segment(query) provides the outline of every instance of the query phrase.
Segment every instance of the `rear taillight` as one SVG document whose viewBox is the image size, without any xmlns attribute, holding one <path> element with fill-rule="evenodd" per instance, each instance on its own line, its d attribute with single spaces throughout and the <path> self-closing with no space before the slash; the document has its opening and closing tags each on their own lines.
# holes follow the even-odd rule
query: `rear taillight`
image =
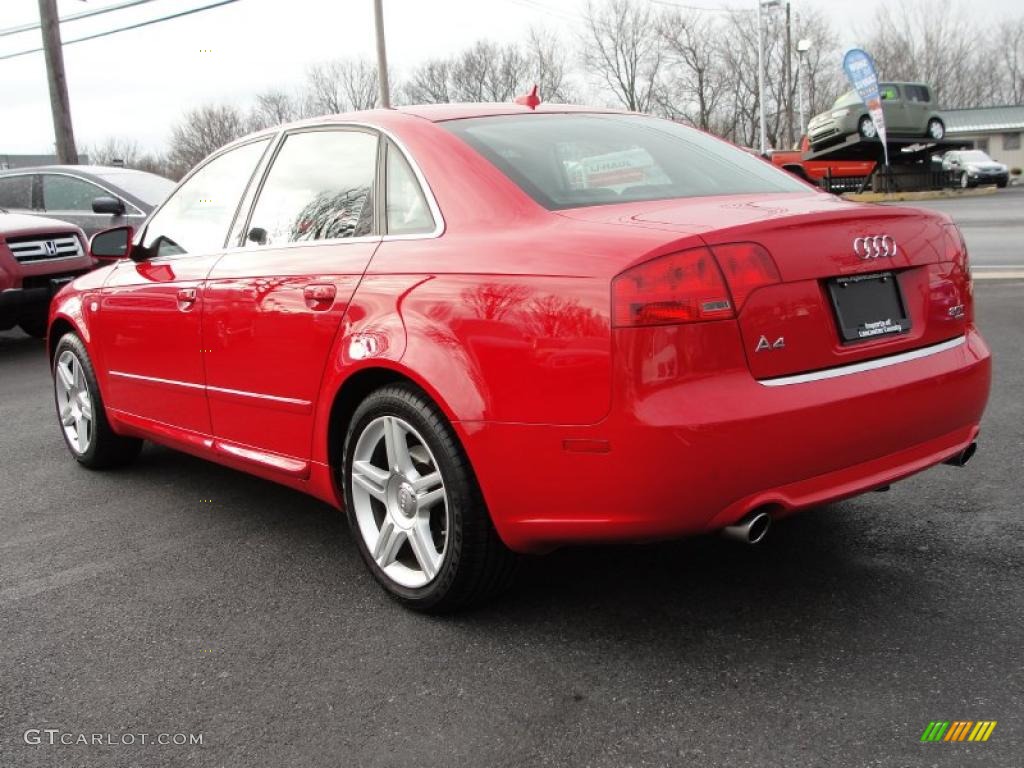
<svg viewBox="0 0 1024 768">
<path fill-rule="evenodd" d="M 618 326 L 660 325 L 704 321 L 732 317 L 732 304 L 720 270 L 711 253 L 705 246 L 658 257 L 628 270 L 615 278 L 612 285 L 614 324 Z"/>
<path fill-rule="evenodd" d="M 971 274 L 967 248 L 961 232 L 955 224 L 948 224 L 943 227 L 944 233 L 944 251 L 942 261 L 953 262 L 960 266 L 969 278 Z"/>
<path fill-rule="evenodd" d="M 731 294 L 736 314 L 741 311 L 749 295 L 756 289 L 763 286 L 780 282 L 780 277 L 773 259 L 765 248 L 755 243 L 735 243 L 723 245 L 717 245 L 712 248 L 715 257 L 722 270 Z"/>
<path fill-rule="evenodd" d="M 944 232 L 942 261 L 953 264 L 953 277 L 962 283 L 962 294 L 963 312 L 968 322 L 973 322 L 973 281 L 967 247 L 961 232 L 955 224 L 948 224 L 943 227 Z"/>
<path fill-rule="evenodd" d="M 699 247 L 656 258 L 625 271 L 613 280 L 612 288 L 614 325 L 620 327 L 675 324 L 733 318 L 755 288 L 780 281 L 778 272 L 768 252 L 762 247 L 751 242 L 714 246 L 714 255 L 707 247 Z"/>
</svg>

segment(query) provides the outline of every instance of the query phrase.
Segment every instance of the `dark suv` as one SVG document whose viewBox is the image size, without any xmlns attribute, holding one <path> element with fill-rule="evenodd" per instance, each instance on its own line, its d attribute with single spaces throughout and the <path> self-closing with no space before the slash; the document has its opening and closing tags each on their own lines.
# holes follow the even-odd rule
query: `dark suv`
<svg viewBox="0 0 1024 768">
<path fill-rule="evenodd" d="M 85 238 L 80 228 L 68 223 L 42 217 L 8 213 L 0 209 L 0 330 L 6 330 L 18 324 L 29 335 L 39 338 L 45 337 L 50 298 L 64 285 L 76 276 L 92 269 L 97 263 L 88 253 Z"/>
</svg>

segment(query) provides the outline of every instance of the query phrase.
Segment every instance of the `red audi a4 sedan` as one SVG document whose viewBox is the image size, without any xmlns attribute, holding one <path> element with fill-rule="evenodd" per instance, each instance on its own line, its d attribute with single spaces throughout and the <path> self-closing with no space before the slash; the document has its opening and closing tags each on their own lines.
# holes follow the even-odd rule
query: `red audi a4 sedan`
<svg viewBox="0 0 1024 768">
<path fill-rule="evenodd" d="M 962 464 L 972 455 L 990 385 L 990 352 L 974 324 L 971 277 L 964 242 L 948 217 L 919 210 L 861 205 L 831 197 L 723 141 L 668 121 L 628 113 L 556 106 L 447 105 L 331 116 L 258 133 L 226 146 L 197 167 L 137 233 L 121 227 L 95 236 L 93 255 L 122 260 L 77 279 L 58 295 L 51 312 L 49 338 L 58 414 L 67 445 L 78 462 L 92 469 L 126 463 L 147 439 L 281 482 L 345 510 L 366 565 L 390 593 L 412 608 L 441 611 L 481 600 L 506 582 L 519 554 L 581 542 L 654 539 L 723 531 L 756 542 L 772 518 L 875 489 L 942 462 Z"/>
</svg>

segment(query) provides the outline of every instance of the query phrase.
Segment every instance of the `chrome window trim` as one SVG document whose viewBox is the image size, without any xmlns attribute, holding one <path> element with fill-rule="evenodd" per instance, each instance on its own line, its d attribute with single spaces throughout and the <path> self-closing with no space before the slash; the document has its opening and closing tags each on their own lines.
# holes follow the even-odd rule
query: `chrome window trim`
<svg viewBox="0 0 1024 768">
<path fill-rule="evenodd" d="M 826 380 L 884 368 L 927 357 L 957 348 L 966 343 L 966 336 L 961 336 L 948 341 L 898 354 L 814 372 L 768 379 L 757 380 L 762 386 L 775 387 Z"/>
<path fill-rule="evenodd" d="M 85 210 L 73 209 L 51 209 L 45 208 L 46 201 L 43 189 L 44 177 L 48 175 L 54 175 L 70 177 L 101 189 L 111 196 L 121 201 L 136 212 L 134 214 L 127 210 L 123 216 L 147 215 L 133 204 L 122 196 L 112 191 L 102 184 L 67 171 L 57 171 L 41 170 L 35 172 L 40 178 L 40 193 L 44 207 L 41 210 L 47 213 L 60 213 L 78 215 L 84 214 L 102 216 L 108 216 L 112 214 L 99 214 L 90 209 Z"/>
<path fill-rule="evenodd" d="M 434 220 L 434 228 L 431 232 L 397 235 L 377 234 L 348 238 L 334 238 L 311 241 L 300 241 L 269 246 L 249 245 L 229 245 L 224 253 L 250 252 L 255 253 L 283 248 L 338 245 L 365 242 L 383 242 L 395 240 L 418 240 L 439 238 L 445 231 L 446 225 L 435 197 L 419 165 L 403 143 L 392 131 L 374 124 L 362 122 L 321 122 L 280 132 L 276 138 L 272 153 L 266 167 L 263 169 L 257 192 L 250 203 L 249 210 L 246 214 L 247 221 L 251 220 L 251 214 L 258 200 L 262 186 L 273 167 L 277 153 L 288 136 L 312 130 L 356 128 L 376 132 L 379 136 L 390 140 L 403 155 L 413 171 Z"/>
</svg>

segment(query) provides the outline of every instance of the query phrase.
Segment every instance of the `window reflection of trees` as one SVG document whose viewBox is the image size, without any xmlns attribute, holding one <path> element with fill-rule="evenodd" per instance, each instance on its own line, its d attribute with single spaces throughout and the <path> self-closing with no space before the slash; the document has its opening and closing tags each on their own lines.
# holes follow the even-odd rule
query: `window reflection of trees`
<svg viewBox="0 0 1024 768">
<path fill-rule="evenodd" d="M 289 242 L 293 242 L 356 237 L 370 234 L 372 227 L 372 208 L 369 187 L 357 187 L 339 192 L 324 191 L 319 194 L 299 211 L 290 226 L 288 237 Z"/>
</svg>

